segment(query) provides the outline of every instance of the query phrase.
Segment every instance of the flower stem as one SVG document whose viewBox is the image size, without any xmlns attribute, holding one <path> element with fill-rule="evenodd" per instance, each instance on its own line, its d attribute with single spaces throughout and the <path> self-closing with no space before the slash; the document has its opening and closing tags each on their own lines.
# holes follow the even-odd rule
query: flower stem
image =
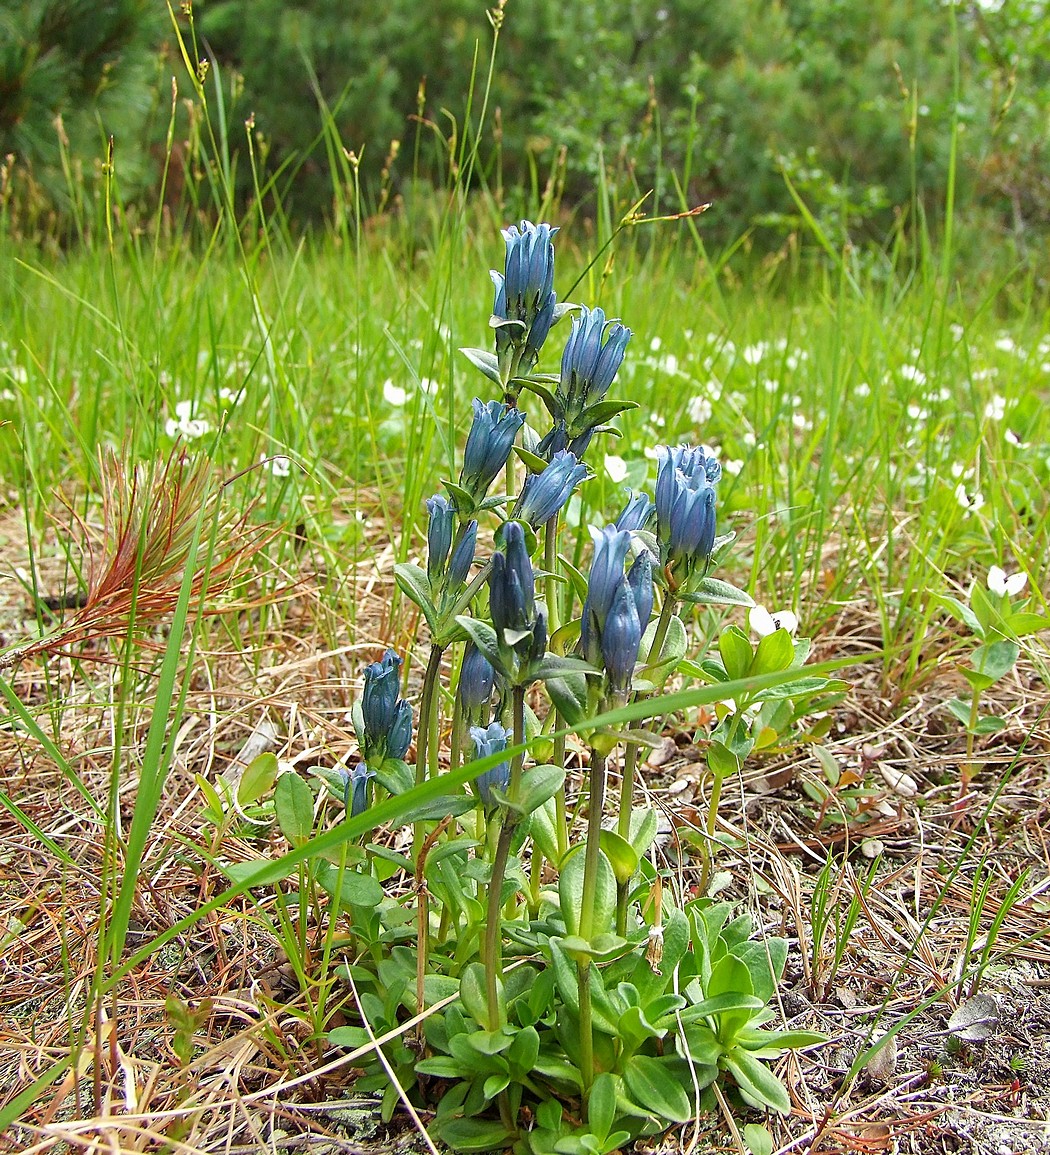
<svg viewBox="0 0 1050 1155">
<path fill-rule="evenodd" d="M 589 942 L 594 938 L 594 904 L 600 860 L 600 844 L 606 773 L 606 756 L 592 747 L 590 754 L 588 820 L 585 848 L 585 862 L 579 925 L 579 936 Z M 591 1006 L 591 970 L 594 962 L 589 958 L 581 958 L 577 963 L 580 1012 L 580 1040 L 581 1070 L 585 1092 L 589 1091 L 594 1078 L 593 1045 L 593 1030 Z"/>
<path fill-rule="evenodd" d="M 432 643 L 424 678 L 420 707 L 415 773 L 416 786 L 422 784 L 429 773 L 434 777 L 437 771 L 438 736 L 437 731 L 437 691 L 443 647 Z M 417 990 L 418 1008 L 422 1011 L 424 1003 L 423 994 L 424 980 L 427 970 L 429 947 L 429 906 L 425 889 L 424 864 L 425 827 L 421 821 L 413 825 L 413 861 L 415 865 L 415 887 L 417 899 Z"/>
<path fill-rule="evenodd" d="M 496 1030 L 500 1027 L 499 988 L 502 982 L 501 896 L 515 827 L 519 817 L 515 811 L 508 809 L 504 813 L 492 867 L 487 903 L 483 959 L 486 975 L 486 991 L 489 1021 L 488 1030 Z M 513 744 L 520 747 L 525 742 L 524 686 L 514 686 L 513 691 Z M 506 793 L 508 801 L 515 804 L 519 799 L 524 755 L 520 750 L 511 761 L 510 776 Z"/>
<path fill-rule="evenodd" d="M 714 775 L 712 783 L 711 795 L 706 822 L 706 837 L 703 842 L 703 847 L 701 871 L 697 891 L 698 895 L 704 895 L 710 878 L 713 855 L 713 846 L 718 807 L 724 778 L 719 775 Z"/>
<path fill-rule="evenodd" d="M 649 653 L 646 658 L 646 665 L 651 666 L 658 664 L 661 655 L 671 619 L 674 613 L 676 598 L 673 593 L 667 591 L 663 600 L 657 626 Z"/>
<path fill-rule="evenodd" d="M 624 840 L 630 841 L 634 782 L 639 746 L 634 742 L 627 742 L 625 749 L 620 792 L 617 832 Z M 628 896 L 630 889 L 630 879 L 617 885 L 617 901 L 616 932 L 620 935 L 626 934 Z"/>
<path fill-rule="evenodd" d="M 544 567 L 546 574 L 544 581 L 547 610 L 548 632 L 552 636 L 560 627 L 559 590 L 555 573 L 557 562 L 557 534 L 560 511 L 552 516 L 544 525 Z"/>
</svg>

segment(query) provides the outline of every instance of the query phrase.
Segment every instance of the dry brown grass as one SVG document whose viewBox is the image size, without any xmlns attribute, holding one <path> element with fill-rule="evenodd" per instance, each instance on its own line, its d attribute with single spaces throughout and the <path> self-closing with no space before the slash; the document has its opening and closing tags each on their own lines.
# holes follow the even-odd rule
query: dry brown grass
<svg viewBox="0 0 1050 1155">
<path fill-rule="evenodd" d="M 1002 690 L 1001 708 L 1011 724 L 981 748 L 982 771 L 962 790 L 958 770 L 965 744 L 938 704 L 959 689 L 947 666 L 903 704 L 888 700 L 881 665 L 872 657 L 849 674 L 853 687 L 824 748 L 859 784 L 860 805 L 835 796 L 820 812 L 801 789 L 807 779 L 825 780 L 822 760 L 808 747 L 763 764 L 724 797 L 720 824 L 733 844 L 716 859 L 724 894 L 753 910 L 765 931 L 786 935 L 793 943 L 780 1003 L 784 1020 L 827 1032 L 827 1045 L 781 1063 L 795 1105 L 791 1117 L 773 1124 L 782 1151 L 1023 1152 L 1050 1148 L 1050 959 L 1042 936 L 1050 924 L 1047 689 L 1024 660 Z M 405 1125 L 383 1128 L 370 1101 L 354 1099 L 353 1072 L 361 1057 L 333 1052 L 309 1033 L 308 997 L 267 926 L 265 895 L 220 909 L 146 959 L 102 1005 L 86 1007 L 101 933 L 103 846 L 98 817 L 29 735 L 10 723 L 0 726 L 0 788 L 73 862 L 66 867 L 6 809 L 0 812 L 0 1101 L 8 1102 L 55 1061 L 74 1054 L 75 1065 L 31 1106 L 3 1142 L 11 1152 L 349 1152 L 421 1145 Z M 267 614 L 251 653 L 225 642 L 218 627 L 203 635 L 165 797 L 146 852 L 128 948 L 135 949 L 198 908 L 227 884 L 211 862 L 219 848 L 201 822 L 195 772 L 214 780 L 229 769 L 263 718 L 277 725 L 277 755 L 300 768 L 338 761 L 353 747 L 349 712 L 362 667 L 384 644 L 419 645 L 415 621 L 391 617 L 390 553 L 374 529 L 379 566 L 338 577 L 352 586 L 357 607 L 357 637 L 333 639 L 325 574 L 311 572 L 308 550 L 300 571 L 286 575 L 295 593 Z M 115 668 L 37 653 L 22 660 L 10 679 L 96 799 L 104 800 L 110 779 Z M 645 786 L 666 817 L 663 853 L 684 892 L 695 885 L 694 857 L 705 788 L 692 739 L 696 719 L 680 719 L 676 740 L 648 770 Z M 1000 1021 L 988 1042 L 951 1045 L 944 1022 L 959 1001 L 972 896 L 979 868 L 990 880 L 977 934 L 986 934 L 1011 883 L 1027 868 L 1028 880 L 998 930 L 994 967 L 981 981 L 999 1004 Z M 814 944 L 809 909 L 816 873 L 833 850 L 839 908 L 860 894 L 875 839 L 884 853 L 835 975 L 830 940 Z M 878 626 L 855 607 L 819 639 L 821 656 L 872 653 Z M 907 1017 L 892 1068 L 845 1078 L 875 1023 L 885 1030 Z M 151 713 L 147 699 L 127 717 L 120 790 L 125 820 L 137 786 L 135 769 Z M 717 1116 L 669 1134 L 661 1150 L 728 1150 L 730 1141 Z M 21 594 L 0 607 L 0 629 L 9 643 L 34 617 Z M 181 1056 L 169 997 L 176 996 L 195 1014 L 190 1056 Z M 268 829 L 254 844 L 229 839 L 222 849 L 232 859 L 282 847 Z M 27 564 L 14 520 L 6 526 L 5 567 Z M 339 991 L 332 1026 L 351 1014 L 350 991 Z"/>
</svg>

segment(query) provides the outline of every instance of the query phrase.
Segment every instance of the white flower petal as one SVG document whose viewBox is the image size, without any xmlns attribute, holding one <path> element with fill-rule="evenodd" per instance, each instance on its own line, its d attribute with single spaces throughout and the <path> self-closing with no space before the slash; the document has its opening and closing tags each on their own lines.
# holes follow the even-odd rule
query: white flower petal
<svg viewBox="0 0 1050 1155">
<path fill-rule="evenodd" d="M 606 455 L 604 464 L 607 474 L 613 482 L 618 484 L 626 479 L 627 473 L 627 464 L 621 457 L 614 455 Z"/>
<path fill-rule="evenodd" d="M 382 389 L 384 398 L 389 404 L 400 407 L 404 405 L 407 399 L 407 392 L 402 388 L 394 384 L 393 379 L 387 379 L 383 384 Z"/>
<path fill-rule="evenodd" d="M 990 591 L 996 594 L 1001 595 L 1006 592 L 1006 573 L 1001 567 L 994 565 L 989 570 L 987 580 L 987 586 Z"/>
<path fill-rule="evenodd" d="M 770 635 L 778 629 L 785 629 L 788 633 L 793 635 L 798 629 L 798 618 L 791 610 L 776 610 L 771 613 L 761 606 L 756 605 L 749 612 L 749 624 L 753 632 L 760 637 L 765 637 Z"/>
</svg>

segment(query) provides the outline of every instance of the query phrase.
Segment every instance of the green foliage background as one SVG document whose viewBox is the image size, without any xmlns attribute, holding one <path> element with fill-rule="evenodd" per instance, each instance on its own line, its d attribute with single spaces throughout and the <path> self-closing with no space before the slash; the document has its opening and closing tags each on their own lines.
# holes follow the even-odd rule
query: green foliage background
<svg viewBox="0 0 1050 1155">
<path fill-rule="evenodd" d="M 845 0 L 507 0 L 475 181 L 505 200 L 507 212 L 526 211 L 546 185 L 586 211 L 599 178 L 629 197 L 653 189 L 651 206 L 667 212 L 713 200 L 704 235 L 725 246 L 751 228 L 760 247 L 778 247 L 800 222 L 785 174 L 831 234 L 882 243 L 920 221 L 936 225 L 946 203 L 953 143 L 957 141 L 956 200 L 976 235 L 992 231 L 1024 246 L 1050 222 L 1050 187 L 1044 165 L 1050 80 L 1050 18 L 1039 0 L 1013 0 L 1005 5 L 882 0 L 861 6 Z M 336 188 L 342 149 L 355 153 L 366 207 L 446 181 L 464 133 L 479 113 L 492 31 L 486 5 L 478 0 L 391 0 L 380 6 L 356 0 L 198 0 L 193 9 L 199 55 L 209 61 L 208 94 L 235 186 L 245 203 L 255 194 L 243 124 L 251 118 L 261 187 L 298 229 L 332 220 L 341 210 Z M 190 93 L 164 0 L 7 0 L 0 12 L 0 153 L 6 157 L 5 202 L 63 215 L 95 190 L 107 135 L 115 135 L 121 196 L 148 211 L 159 195 L 171 108 L 170 76 Z M 209 207 L 189 101 L 178 100 L 174 128 L 174 165 L 185 170 L 167 185 L 167 199 Z M 188 15 L 176 4 L 176 16 L 187 31 Z M 63 158 L 57 116 L 69 145 Z"/>
</svg>

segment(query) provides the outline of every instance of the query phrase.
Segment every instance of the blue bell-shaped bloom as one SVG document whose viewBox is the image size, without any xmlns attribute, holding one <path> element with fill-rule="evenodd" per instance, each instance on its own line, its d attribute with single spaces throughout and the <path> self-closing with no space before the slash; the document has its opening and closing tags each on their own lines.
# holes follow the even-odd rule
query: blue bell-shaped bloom
<svg viewBox="0 0 1050 1155">
<path fill-rule="evenodd" d="M 534 528 L 541 526 L 562 509 L 576 487 L 587 475 L 587 468 L 570 452 L 564 451 L 555 454 L 546 468 L 540 473 L 530 473 L 526 479 L 513 513 L 515 519 L 527 522 Z"/>
<path fill-rule="evenodd" d="M 493 722 L 485 729 L 475 726 L 470 731 L 476 760 L 507 750 L 508 732 L 497 722 Z M 488 809 L 497 803 L 492 792 L 494 788 L 505 790 L 509 782 L 510 774 L 509 762 L 504 761 L 479 775 L 474 781 L 474 786 L 483 805 Z"/>
<path fill-rule="evenodd" d="M 466 442 L 459 485 L 470 494 L 476 506 L 483 501 L 494 479 L 505 466 L 517 435 L 525 420 L 524 412 L 497 401 L 484 402 L 473 399 L 473 422 Z"/>
<path fill-rule="evenodd" d="M 446 563 L 451 549 L 455 522 L 455 508 L 444 496 L 436 495 L 425 501 L 429 516 L 427 535 L 428 552 L 427 557 L 427 573 L 432 585 L 438 583 L 444 575 Z"/>
<path fill-rule="evenodd" d="M 707 569 L 716 534 L 716 484 L 721 475 L 721 465 L 705 447 L 658 447 L 658 473 L 656 491 L 657 533 L 662 563 L 677 587 L 698 569 Z"/>
</svg>

